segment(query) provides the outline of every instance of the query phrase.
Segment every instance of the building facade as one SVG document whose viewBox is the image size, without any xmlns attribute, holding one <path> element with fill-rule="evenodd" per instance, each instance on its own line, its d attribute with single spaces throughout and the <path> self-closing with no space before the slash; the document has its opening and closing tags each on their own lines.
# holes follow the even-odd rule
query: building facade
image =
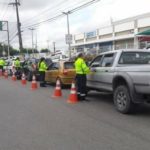
<svg viewBox="0 0 150 150">
<path fill-rule="evenodd" d="M 144 48 L 146 47 L 148 43 L 145 41 L 144 42 L 140 41 L 136 35 L 137 33 L 150 29 L 150 13 L 146 13 L 148 14 L 144 14 L 137 16 L 133 17 L 114 22 L 112 21 L 110 26 L 102 27 L 93 31 L 86 33 L 82 33 L 74 36 L 74 42 L 72 45 L 74 52 L 89 52 L 95 54 L 96 54 L 107 51 L 121 49 L 127 49 L 140 48 Z"/>
</svg>

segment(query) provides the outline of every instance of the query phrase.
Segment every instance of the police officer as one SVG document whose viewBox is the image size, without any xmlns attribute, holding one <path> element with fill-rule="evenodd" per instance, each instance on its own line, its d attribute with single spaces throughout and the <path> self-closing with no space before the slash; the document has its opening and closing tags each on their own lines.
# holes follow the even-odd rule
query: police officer
<svg viewBox="0 0 150 150">
<path fill-rule="evenodd" d="M 0 68 L 2 71 L 3 73 L 4 69 L 5 63 L 4 59 L 0 58 Z"/>
<path fill-rule="evenodd" d="M 38 65 L 40 76 L 40 87 L 46 87 L 45 82 L 45 72 L 47 69 L 48 68 L 46 62 L 45 63 L 45 59 L 43 56 L 40 60 L 40 61 Z"/>
<path fill-rule="evenodd" d="M 90 70 L 88 66 L 86 64 L 84 60 L 84 56 L 83 53 L 79 53 L 75 62 L 76 79 L 77 87 L 77 91 L 78 99 L 81 101 L 85 100 L 86 94 L 86 74 L 88 74 Z"/>
<path fill-rule="evenodd" d="M 21 66 L 19 57 L 17 57 L 14 64 L 17 71 L 18 70 L 22 67 Z"/>
<path fill-rule="evenodd" d="M 17 77 L 17 79 L 20 79 L 21 77 L 21 66 L 19 57 L 17 57 L 14 63 L 15 68 L 16 70 L 15 74 Z"/>
</svg>

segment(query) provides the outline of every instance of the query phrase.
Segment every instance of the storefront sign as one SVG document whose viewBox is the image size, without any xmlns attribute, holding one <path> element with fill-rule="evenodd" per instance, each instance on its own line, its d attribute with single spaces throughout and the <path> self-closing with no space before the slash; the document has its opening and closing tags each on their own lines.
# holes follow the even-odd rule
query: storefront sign
<svg viewBox="0 0 150 150">
<path fill-rule="evenodd" d="M 92 31 L 94 32 L 90 32 L 86 33 L 86 38 L 91 38 L 96 37 L 96 31 Z"/>
</svg>

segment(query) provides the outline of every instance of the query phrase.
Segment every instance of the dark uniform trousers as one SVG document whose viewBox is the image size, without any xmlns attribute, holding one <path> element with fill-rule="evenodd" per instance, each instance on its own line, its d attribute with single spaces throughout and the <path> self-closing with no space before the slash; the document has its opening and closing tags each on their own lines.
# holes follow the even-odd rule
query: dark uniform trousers
<svg viewBox="0 0 150 150">
<path fill-rule="evenodd" d="M 0 65 L 0 68 L 3 72 L 3 66 Z"/>
<path fill-rule="evenodd" d="M 40 77 L 40 84 L 41 88 L 43 86 L 45 86 L 45 72 L 43 71 L 39 71 Z"/>
<path fill-rule="evenodd" d="M 86 75 L 84 74 L 77 74 L 76 77 L 77 91 L 77 93 L 79 100 L 84 100 L 86 96 Z"/>
</svg>

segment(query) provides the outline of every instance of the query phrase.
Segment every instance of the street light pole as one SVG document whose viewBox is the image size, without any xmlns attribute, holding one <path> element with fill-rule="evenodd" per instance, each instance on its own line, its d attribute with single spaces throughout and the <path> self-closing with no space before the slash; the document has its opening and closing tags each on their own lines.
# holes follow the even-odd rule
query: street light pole
<svg viewBox="0 0 150 150">
<path fill-rule="evenodd" d="M 31 29 L 32 37 L 32 48 L 33 58 L 34 56 L 34 47 L 33 44 L 34 46 L 33 41 L 33 31 L 36 29 L 32 28 L 29 28 L 30 31 Z"/>
<path fill-rule="evenodd" d="M 9 25 L 8 25 L 8 21 L 1 21 L 3 25 L 3 22 L 6 23 L 7 26 L 7 29 L 5 30 L 2 29 L 2 31 L 7 31 L 7 44 L 8 44 L 7 56 L 8 56 L 8 58 L 10 58 L 10 39 L 9 39 Z M 2 26 L 4 26 L 2 25 Z"/>
<path fill-rule="evenodd" d="M 55 45 L 55 42 L 53 42 L 53 43 L 54 55 L 56 51 Z"/>
<path fill-rule="evenodd" d="M 67 16 L 67 24 L 68 36 L 70 36 L 70 31 L 69 18 L 69 14 L 72 12 L 68 11 L 69 12 L 61 12 Z M 71 58 L 71 43 L 72 42 L 68 41 L 68 48 L 69 54 L 69 58 Z"/>
<path fill-rule="evenodd" d="M 8 60 L 10 56 L 10 45 L 9 32 L 9 28 L 8 21 L 6 21 L 7 23 L 7 29 L 8 41 Z"/>
</svg>

